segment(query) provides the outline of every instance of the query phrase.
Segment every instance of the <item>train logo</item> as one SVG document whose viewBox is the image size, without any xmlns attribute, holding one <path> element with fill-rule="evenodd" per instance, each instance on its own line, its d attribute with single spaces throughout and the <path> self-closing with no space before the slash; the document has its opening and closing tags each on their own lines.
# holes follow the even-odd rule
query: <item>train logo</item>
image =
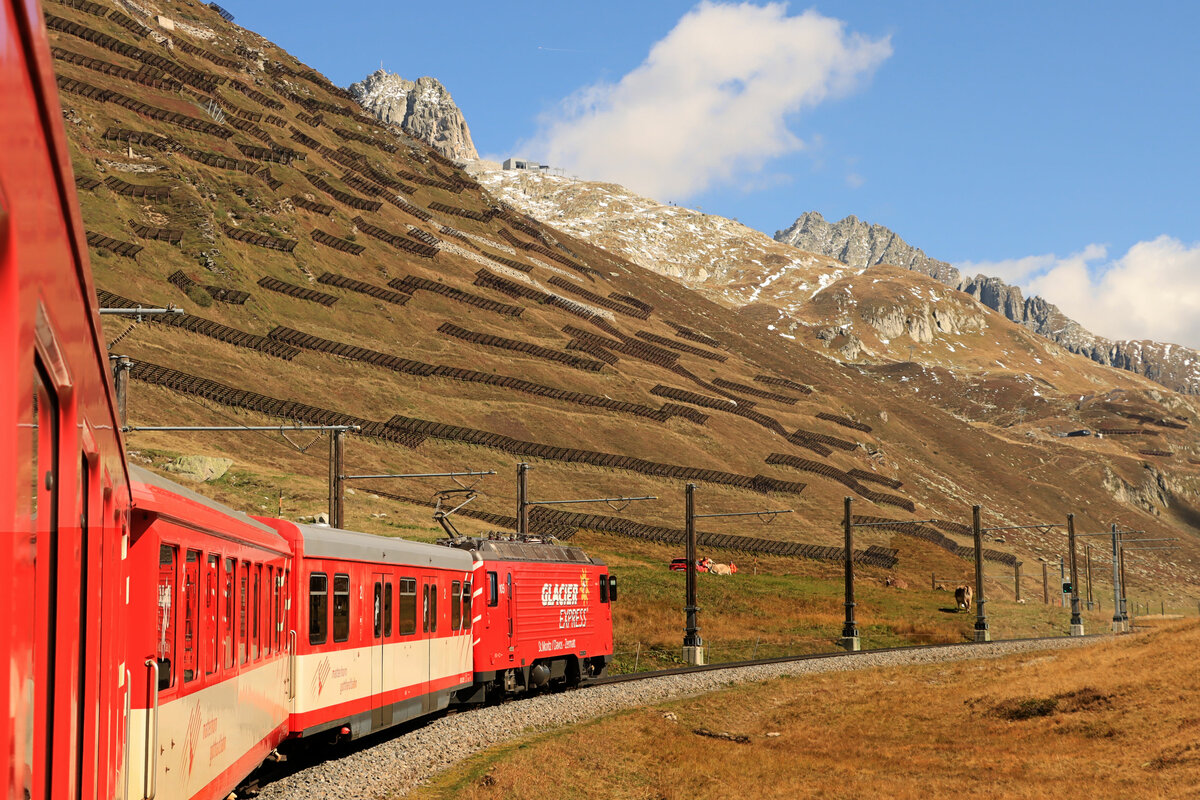
<svg viewBox="0 0 1200 800">
<path fill-rule="evenodd" d="M 202 715 L 200 703 L 197 701 L 189 717 L 183 747 L 183 757 L 186 763 L 186 774 L 190 777 L 192 773 L 194 764 L 194 758 L 201 732 L 201 721 Z"/>
<path fill-rule="evenodd" d="M 320 662 L 314 672 L 313 679 L 313 693 L 319 696 L 323 691 L 324 686 L 329 678 L 331 671 L 329 656 L 325 656 Z"/>
</svg>

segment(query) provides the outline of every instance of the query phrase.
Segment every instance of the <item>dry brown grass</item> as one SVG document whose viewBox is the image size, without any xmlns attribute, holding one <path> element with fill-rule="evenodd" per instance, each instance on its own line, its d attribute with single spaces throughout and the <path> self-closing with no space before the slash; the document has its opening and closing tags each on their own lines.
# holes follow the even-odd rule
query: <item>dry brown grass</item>
<svg viewBox="0 0 1200 800">
<path fill-rule="evenodd" d="M 616 716 L 566 732 L 556 732 L 482 755 L 416 795 L 421 798 L 574 797 L 639 798 L 913 798 L 983 796 L 990 798 L 1038 798 L 1064 795 L 1089 798 L 1193 798 L 1200 794 L 1200 704 L 1194 657 L 1200 642 L 1200 624 L 1166 623 L 1149 633 L 1074 650 L 1027 654 L 1008 658 L 783 679 Z M 695 734 L 700 728 L 750 737 L 746 745 Z"/>
</svg>

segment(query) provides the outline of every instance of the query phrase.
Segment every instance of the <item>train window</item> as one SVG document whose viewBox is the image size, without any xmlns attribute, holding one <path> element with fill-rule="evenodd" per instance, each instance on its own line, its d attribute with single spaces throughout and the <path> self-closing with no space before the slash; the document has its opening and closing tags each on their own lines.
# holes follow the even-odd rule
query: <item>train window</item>
<svg viewBox="0 0 1200 800">
<path fill-rule="evenodd" d="M 610 603 L 615 603 L 617 600 L 617 578 L 613 575 L 609 575 L 608 579 L 609 585 L 609 599 Z"/>
<path fill-rule="evenodd" d="M 252 618 L 250 636 L 250 660 L 257 660 L 259 656 L 261 596 L 260 589 L 262 565 L 257 563 L 254 567 L 252 591 L 252 606 L 251 610 Z"/>
<path fill-rule="evenodd" d="M 282 641 L 285 622 L 285 615 L 284 598 L 286 595 L 286 587 L 287 571 L 283 570 L 281 574 L 277 577 L 276 598 L 276 619 L 275 646 L 276 650 L 280 650 L 283 646 Z"/>
<path fill-rule="evenodd" d="M 462 628 L 467 631 L 471 628 L 473 620 L 471 609 L 472 609 L 472 584 L 469 582 L 464 582 L 462 590 Z"/>
<path fill-rule="evenodd" d="M 209 634 L 204 651 L 204 670 L 206 675 L 214 674 L 217 668 L 220 638 L 219 623 L 219 607 L 218 588 L 220 557 L 215 554 L 209 554 L 207 558 L 207 565 L 205 577 L 205 623 L 208 628 Z"/>
<path fill-rule="evenodd" d="M 265 568 L 265 575 L 263 599 L 263 634 L 262 648 L 264 656 L 269 655 L 272 649 L 272 643 L 274 634 L 273 613 L 274 606 L 272 590 L 274 583 L 274 567 L 268 564 Z"/>
<path fill-rule="evenodd" d="M 184 628 L 183 681 L 188 682 L 194 680 L 198 673 L 199 625 L 199 574 L 201 555 L 199 551 L 187 550 L 185 558 L 184 581 Z"/>
<path fill-rule="evenodd" d="M 451 597 L 451 630 L 460 630 L 462 623 L 461 594 L 461 583 L 457 581 L 452 582 Z"/>
<path fill-rule="evenodd" d="M 374 582 L 373 605 L 373 635 L 376 639 L 382 636 L 383 619 L 382 598 L 382 583 L 378 581 Z"/>
<path fill-rule="evenodd" d="M 335 574 L 333 592 L 333 641 L 338 642 L 344 642 L 349 640 L 350 618 L 350 579 L 348 575 L 342 574 Z"/>
<path fill-rule="evenodd" d="M 325 573 L 311 573 L 309 584 L 309 640 L 312 645 L 324 644 L 327 638 L 328 616 L 328 581 Z"/>
<path fill-rule="evenodd" d="M 384 584 L 384 602 L 383 606 L 384 638 L 392 637 L 393 625 L 393 616 L 392 612 L 393 604 L 393 585 L 390 581 Z"/>
<path fill-rule="evenodd" d="M 601 574 L 599 577 L 599 597 L 600 603 L 605 604 L 609 603 L 608 596 L 608 584 L 607 575 Z"/>
<path fill-rule="evenodd" d="M 430 588 L 430 632 L 436 632 L 438 624 L 438 612 L 437 608 L 438 602 L 438 587 L 435 582 Z"/>
<path fill-rule="evenodd" d="M 430 628 L 430 586 L 426 583 L 423 587 L 423 632 L 429 632 Z"/>
<path fill-rule="evenodd" d="M 487 605 L 490 607 L 496 607 L 498 604 L 498 582 L 497 573 L 493 571 L 487 572 L 488 586 L 488 592 Z"/>
<path fill-rule="evenodd" d="M 416 581 L 412 578 L 401 578 L 399 590 L 399 635 L 410 635 L 416 633 Z"/>
<path fill-rule="evenodd" d="M 248 614 L 250 566 L 249 562 L 242 562 L 242 567 L 239 579 L 239 615 L 238 640 L 238 660 L 240 664 L 246 663 L 248 656 L 249 612 Z"/>
<path fill-rule="evenodd" d="M 223 637 L 223 657 L 222 661 L 224 669 L 231 669 L 234 665 L 234 633 L 236 628 L 235 605 L 235 585 L 236 559 L 227 558 L 225 564 L 225 577 L 223 594 L 224 604 Z"/>
<path fill-rule="evenodd" d="M 177 546 L 160 545 L 157 607 L 157 631 L 156 658 L 158 665 L 158 690 L 169 689 L 173 684 L 172 668 L 175 660 L 175 631 L 174 620 L 175 616 L 173 604 L 175 595 L 176 577 Z"/>
</svg>

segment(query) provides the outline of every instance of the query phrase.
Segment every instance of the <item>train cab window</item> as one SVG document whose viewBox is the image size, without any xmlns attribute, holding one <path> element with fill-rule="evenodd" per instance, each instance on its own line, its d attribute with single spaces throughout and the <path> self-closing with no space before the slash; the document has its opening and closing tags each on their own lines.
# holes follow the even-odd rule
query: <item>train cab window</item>
<svg viewBox="0 0 1200 800">
<path fill-rule="evenodd" d="M 608 595 L 608 576 L 602 573 L 599 577 L 599 599 L 601 604 L 606 604 L 609 602 Z"/>
<path fill-rule="evenodd" d="M 220 557 L 216 554 L 208 554 L 205 576 L 205 603 L 204 614 L 205 624 L 208 628 L 208 634 L 204 649 L 204 669 L 206 676 L 216 673 L 219 656 L 220 633 L 219 624 L 219 586 Z"/>
<path fill-rule="evenodd" d="M 382 594 L 382 582 L 378 581 L 374 582 L 373 597 L 373 637 L 378 638 L 382 637 L 383 623 Z"/>
<path fill-rule="evenodd" d="M 334 578 L 333 603 L 333 641 L 338 642 L 345 642 L 349 640 L 350 620 L 350 579 L 348 575 L 342 574 L 335 574 Z"/>
<path fill-rule="evenodd" d="M 185 683 L 196 679 L 198 672 L 198 652 L 200 648 L 199 621 L 199 590 L 201 553 L 195 550 L 186 551 L 184 571 L 184 608 L 183 679 Z"/>
<path fill-rule="evenodd" d="M 309 642 L 313 645 L 325 644 L 327 638 L 328 628 L 328 581 L 326 573 L 311 573 L 309 583 Z"/>
<path fill-rule="evenodd" d="M 472 627 L 473 618 L 471 610 L 472 608 L 472 586 L 471 582 L 464 582 L 462 590 L 462 629 L 468 630 Z"/>
<path fill-rule="evenodd" d="M 174 605 L 178 547 L 166 545 L 160 545 L 157 609 L 157 632 L 156 659 L 158 666 L 158 690 L 169 689 L 173 684 L 173 668 L 175 661 L 175 612 Z"/>
<path fill-rule="evenodd" d="M 452 631 L 460 630 L 462 623 L 461 592 L 461 582 L 453 581 L 451 591 L 451 622 L 450 626 Z"/>
<path fill-rule="evenodd" d="M 386 639 L 392 636 L 393 626 L 393 585 L 390 581 L 384 584 L 383 620 L 384 628 L 383 635 Z"/>
<path fill-rule="evenodd" d="M 260 589 L 262 566 L 256 563 L 253 574 L 251 622 L 250 641 L 250 660 L 257 660 L 259 656 L 261 596 Z"/>
<path fill-rule="evenodd" d="M 238 640 L 238 660 L 241 665 L 247 662 L 249 646 L 249 611 L 248 607 L 249 601 L 250 566 L 249 562 L 242 562 L 242 567 L 239 579 L 239 615 Z"/>
<path fill-rule="evenodd" d="M 613 575 L 608 575 L 609 593 L 609 602 L 614 604 L 617 600 L 617 578 Z"/>
<path fill-rule="evenodd" d="M 224 613 L 222 625 L 223 635 L 223 656 L 222 661 L 224 669 L 231 669 L 234 665 L 234 633 L 236 629 L 235 604 L 235 585 L 236 559 L 227 558 L 225 562 L 225 573 L 223 594 L 224 606 Z"/>
<path fill-rule="evenodd" d="M 410 635 L 416 633 L 416 580 L 412 578 L 401 578 L 399 585 L 399 635 Z"/>
<path fill-rule="evenodd" d="M 493 571 L 487 572 L 488 588 L 487 606 L 495 608 L 498 604 L 498 578 L 497 573 Z"/>
</svg>

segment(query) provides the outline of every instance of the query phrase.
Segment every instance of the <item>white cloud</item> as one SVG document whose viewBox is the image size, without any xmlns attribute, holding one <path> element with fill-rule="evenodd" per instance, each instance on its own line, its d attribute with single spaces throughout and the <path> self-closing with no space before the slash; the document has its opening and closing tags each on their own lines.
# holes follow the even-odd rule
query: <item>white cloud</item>
<svg viewBox="0 0 1200 800">
<path fill-rule="evenodd" d="M 995 275 L 1020 286 L 1025 293 L 1040 295 L 1093 333 L 1115 339 L 1151 339 L 1200 348 L 1200 242 L 1189 245 L 1166 235 L 1133 245 L 1122 257 L 1106 262 L 1107 248 L 1093 243 L 1080 252 L 1061 259 L 1049 254 L 999 262 L 969 262 L 958 266 L 969 274 Z"/>
<path fill-rule="evenodd" d="M 851 91 L 893 52 L 888 38 L 872 39 L 846 31 L 843 23 L 810 10 L 790 17 L 784 4 L 722 4 L 703 2 L 682 17 L 670 33 L 654 45 L 643 63 L 615 83 L 598 83 L 578 91 L 541 120 L 538 135 L 519 146 L 520 151 L 584 177 L 618 182 L 661 200 L 681 200 L 717 183 L 731 183 L 759 170 L 771 159 L 802 148 L 805 144 L 786 127 L 789 115 Z"/>
</svg>

